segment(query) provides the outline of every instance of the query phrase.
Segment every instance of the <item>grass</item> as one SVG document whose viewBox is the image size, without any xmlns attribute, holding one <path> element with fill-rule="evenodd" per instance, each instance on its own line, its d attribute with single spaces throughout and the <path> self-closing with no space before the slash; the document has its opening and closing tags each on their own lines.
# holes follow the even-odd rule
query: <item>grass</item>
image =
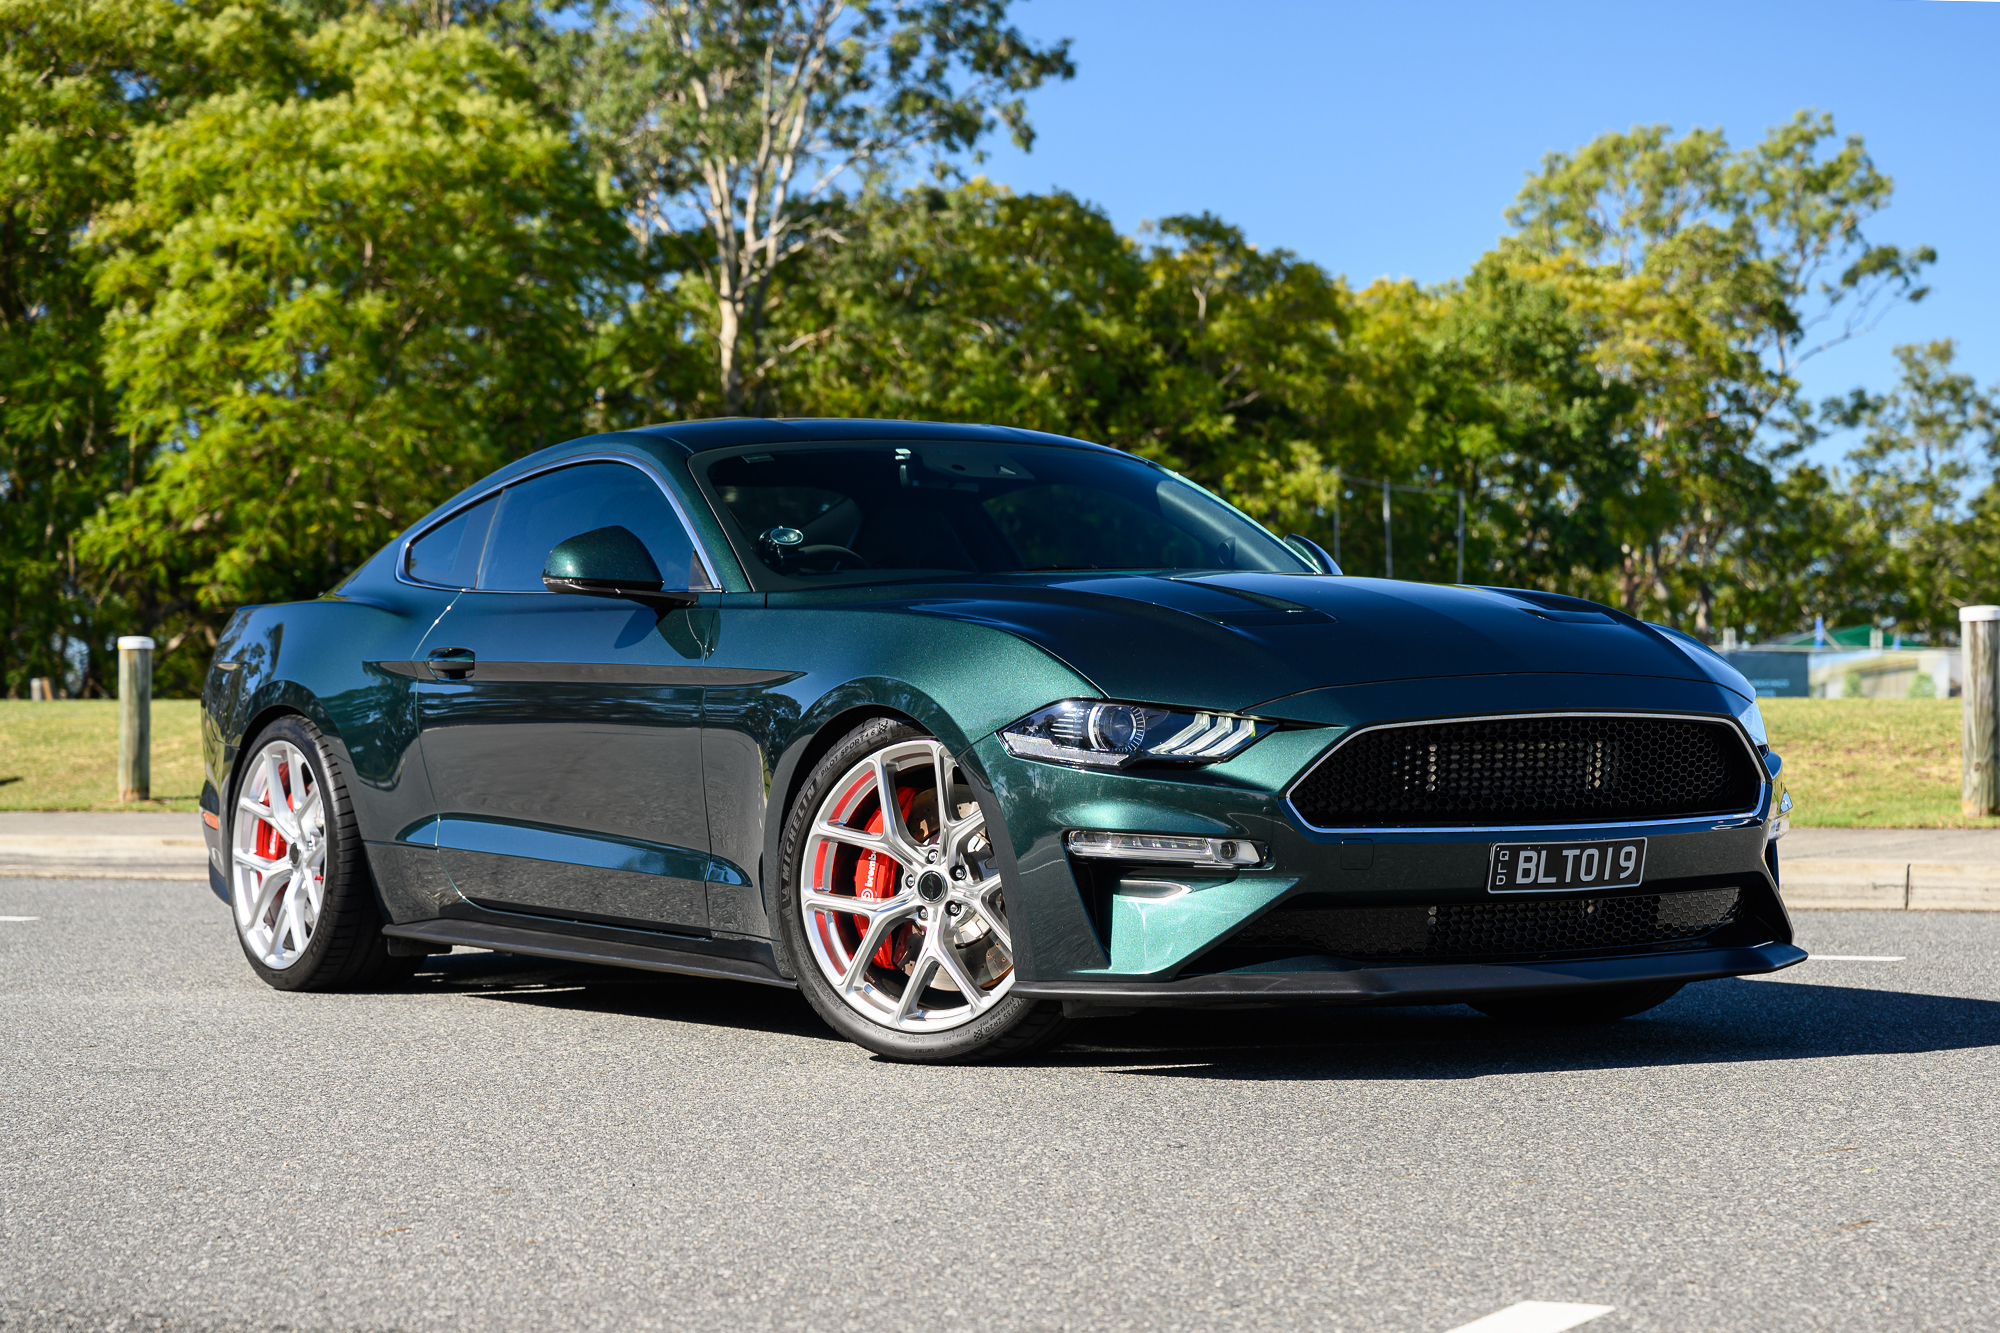
<svg viewBox="0 0 2000 1333">
<path fill-rule="evenodd" d="M 118 718 L 116 700 L 0 701 L 0 810 L 195 810 L 202 781 L 198 700 L 155 700 L 152 707 L 151 800 L 126 804 L 117 801 Z"/>
<path fill-rule="evenodd" d="M 1785 757 L 1784 776 L 1795 800 L 1794 820 L 1803 827 L 2000 827 L 2000 819 L 1972 820 L 1960 815 L 1959 700 L 1766 700 L 1762 704 L 1773 746 Z M 0 810 L 194 809 L 201 782 L 197 700 L 156 700 L 153 707 L 152 801 L 123 806 L 116 801 L 117 713 L 114 701 L 0 702 Z"/>
<path fill-rule="evenodd" d="M 1844 699 L 1767 699 L 1760 701 L 1772 745 L 1785 759 L 1783 775 L 1795 801 L 1794 822 L 1803 827 L 2000 827 L 2000 819 L 1968 819 L 1961 814 L 1961 702 L 1955 698 L 1902 700 Z"/>
</svg>

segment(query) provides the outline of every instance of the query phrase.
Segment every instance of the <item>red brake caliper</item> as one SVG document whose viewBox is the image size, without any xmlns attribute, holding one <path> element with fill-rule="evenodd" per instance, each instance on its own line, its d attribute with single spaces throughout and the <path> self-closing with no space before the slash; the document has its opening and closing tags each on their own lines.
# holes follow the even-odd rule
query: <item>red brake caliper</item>
<svg viewBox="0 0 2000 1333">
<path fill-rule="evenodd" d="M 283 858 L 287 852 L 287 844 L 271 820 L 259 817 L 256 832 L 256 855 L 271 860 Z M 284 792 L 266 792 L 266 805 L 273 808 L 277 800 L 284 800 L 289 808 L 291 802 Z M 285 781 L 284 766 L 279 767 L 279 784 Z"/>
<path fill-rule="evenodd" d="M 892 897 L 896 894 L 899 865 L 893 858 L 882 852 L 866 851 L 859 856 L 853 869 L 853 888 L 856 897 L 868 900 L 880 900 Z M 895 968 L 898 940 L 909 932 L 910 927 L 905 925 L 896 928 L 880 945 L 873 960 L 877 966 Z M 913 791 L 898 788 L 897 803 L 906 822 L 915 797 Z M 866 833 L 881 833 L 885 825 L 880 807 L 863 826 Z M 865 938 L 868 924 L 865 918 L 855 917 L 855 925 Z"/>
</svg>

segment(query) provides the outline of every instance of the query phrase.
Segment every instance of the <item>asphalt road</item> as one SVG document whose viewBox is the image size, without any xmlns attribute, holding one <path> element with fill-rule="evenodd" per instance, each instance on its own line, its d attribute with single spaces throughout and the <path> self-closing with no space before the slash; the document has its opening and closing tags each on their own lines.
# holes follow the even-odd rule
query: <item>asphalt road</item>
<svg viewBox="0 0 2000 1333">
<path fill-rule="evenodd" d="M 830 1036 L 795 996 L 765 988 L 558 967 L 476 953 L 442 958 L 406 993 L 286 996 L 257 983 L 239 954 L 224 909 L 198 883 L 16 880 L 0 882 L 0 1320 L 7 1329 L 730 1329 L 1302 1329 L 1438 1333 L 1525 1299 L 1613 1306 L 1588 1331 L 2000 1328 L 1996 1105 L 2000 1097 L 2000 914 L 1852 912 L 1804 915 L 1801 943 L 1832 955 L 1903 955 L 1903 962 L 1812 961 L 1773 980 L 1708 982 L 1642 1019 L 1586 1032 L 1516 1032 L 1463 1009 L 1267 1012 L 1100 1020 L 1033 1067 L 929 1069 L 885 1064 Z"/>
</svg>

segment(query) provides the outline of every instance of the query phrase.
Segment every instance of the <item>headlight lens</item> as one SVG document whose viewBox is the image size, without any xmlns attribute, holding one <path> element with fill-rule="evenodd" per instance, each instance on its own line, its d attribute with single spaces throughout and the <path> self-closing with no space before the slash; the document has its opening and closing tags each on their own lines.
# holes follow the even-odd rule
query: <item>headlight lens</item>
<svg viewBox="0 0 2000 1333">
<path fill-rule="evenodd" d="M 1175 710 L 1145 705 L 1096 700 L 1065 700 L 1050 705 L 1000 730 L 999 736 L 1009 752 L 1017 756 L 1097 768 L 1117 769 L 1144 762 L 1207 764 L 1233 757 L 1272 728 L 1272 724 L 1232 714 Z"/>
<path fill-rule="evenodd" d="M 1753 700 L 1737 711 L 1736 715 L 1754 742 L 1761 746 L 1768 746 L 1768 735 L 1758 704 Z"/>
</svg>

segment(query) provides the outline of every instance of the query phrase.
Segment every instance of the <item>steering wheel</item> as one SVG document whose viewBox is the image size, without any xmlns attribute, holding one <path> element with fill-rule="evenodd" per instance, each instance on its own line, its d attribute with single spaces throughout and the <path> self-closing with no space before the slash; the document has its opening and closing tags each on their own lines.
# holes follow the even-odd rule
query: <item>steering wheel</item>
<svg viewBox="0 0 2000 1333">
<path fill-rule="evenodd" d="M 871 563 L 848 547 L 827 543 L 802 546 L 789 553 L 792 562 L 802 564 L 815 558 L 833 557 L 837 564 L 844 562 L 850 563 L 852 567 L 862 569 L 872 568 Z"/>
</svg>

